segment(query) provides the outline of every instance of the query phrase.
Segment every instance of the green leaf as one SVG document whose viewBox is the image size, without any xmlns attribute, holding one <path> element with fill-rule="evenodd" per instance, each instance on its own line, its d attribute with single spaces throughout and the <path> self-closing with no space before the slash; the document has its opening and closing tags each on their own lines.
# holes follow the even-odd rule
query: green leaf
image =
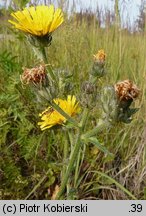
<svg viewBox="0 0 146 216">
<path fill-rule="evenodd" d="M 95 145 L 98 149 L 108 155 L 111 155 L 112 157 L 113 154 L 109 152 L 107 148 L 99 143 L 99 142 L 96 137 L 91 137 L 87 139 L 84 141 L 90 142 Z"/>
<path fill-rule="evenodd" d="M 132 115 L 136 113 L 138 110 L 139 112 L 139 108 L 134 108 L 130 109 L 130 115 Z"/>
<path fill-rule="evenodd" d="M 102 172 L 98 171 L 94 171 L 92 172 L 97 173 L 103 177 L 107 178 L 109 181 L 112 181 L 110 182 L 114 184 L 119 188 L 130 197 L 134 200 L 137 200 L 137 198 L 128 190 L 122 185 L 114 179 L 106 174 Z"/>
<path fill-rule="evenodd" d="M 108 163 L 113 161 L 115 157 L 114 154 L 112 154 L 108 155 L 110 154 L 106 155 L 103 159 L 103 163 Z"/>
</svg>

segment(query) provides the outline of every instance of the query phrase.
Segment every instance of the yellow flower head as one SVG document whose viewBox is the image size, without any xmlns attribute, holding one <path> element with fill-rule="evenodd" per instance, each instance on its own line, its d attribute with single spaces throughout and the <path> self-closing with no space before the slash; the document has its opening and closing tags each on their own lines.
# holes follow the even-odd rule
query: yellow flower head
<svg viewBox="0 0 146 216">
<path fill-rule="evenodd" d="M 102 49 L 98 51 L 97 54 L 93 55 L 94 59 L 94 61 L 101 63 L 104 63 L 106 58 L 106 54 L 104 50 Z"/>
<path fill-rule="evenodd" d="M 32 6 L 21 11 L 18 11 L 10 14 L 10 15 L 16 19 L 16 22 L 11 20 L 9 20 L 10 23 L 14 25 L 15 28 L 20 30 L 26 33 L 36 36 L 45 36 L 51 33 L 61 25 L 64 20 L 62 10 L 58 8 L 55 12 L 55 10 L 53 5 L 48 6 L 44 5 L 40 5 L 35 7 Z"/>
<path fill-rule="evenodd" d="M 48 107 L 45 111 L 38 115 L 41 117 L 42 122 L 38 122 L 38 125 L 40 125 L 41 130 L 46 130 L 44 129 L 50 128 L 56 125 L 61 125 L 66 122 L 67 119 L 51 107 Z M 80 111 L 80 108 L 78 102 L 76 102 L 76 97 L 74 96 L 68 95 L 67 100 L 59 99 L 60 98 L 54 99 L 54 103 L 55 103 L 65 112 L 70 116 L 74 116 L 76 114 Z"/>
</svg>

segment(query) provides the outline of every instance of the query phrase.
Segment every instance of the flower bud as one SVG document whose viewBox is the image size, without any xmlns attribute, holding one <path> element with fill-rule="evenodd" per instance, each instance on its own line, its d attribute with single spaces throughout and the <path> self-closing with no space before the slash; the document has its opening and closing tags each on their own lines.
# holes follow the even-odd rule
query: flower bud
<svg viewBox="0 0 146 216">
<path fill-rule="evenodd" d="M 106 55 L 104 51 L 105 50 L 99 50 L 97 54 L 92 56 L 94 57 L 93 62 L 94 60 L 93 65 L 91 71 L 91 75 L 94 77 L 99 78 L 104 76 L 106 72 L 105 67 L 104 69 L 105 63 Z"/>
<path fill-rule="evenodd" d="M 97 54 L 93 55 L 94 59 L 94 62 L 98 63 L 100 65 L 104 65 L 105 63 L 106 55 L 104 50 L 102 49 L 98 51 Z"/>
<path fill-rule="evenodd" d="M 84 93 L 89 94 L 93 94 L 95 90 L 95 88 L 94 84 L 90 83 L 92 82 L 86 81 L 85 81 L 82 86 L 82 89 Z"/>
<path fill-rule="evenodd" d="M 39 37 L 41 36 L 37 36 L 27 35 L 27 38 L 31 45 L 32 45 L 37 48 L 42 47 L 47 47 L 51 45 L 52 38 L 51 34 L 48 34 L 44 36 Z"/>
<path fill-rule="evenodd" d="M 112 86 L 108 86 L 104 88 L 101 94 L 101 99 L 103 111 L 104 117 L 108 119 L 108 121 L 114 120 L 115 121 L 117 120 L 118 106 L 117 100 L 114 88 Z"/>
</svg>

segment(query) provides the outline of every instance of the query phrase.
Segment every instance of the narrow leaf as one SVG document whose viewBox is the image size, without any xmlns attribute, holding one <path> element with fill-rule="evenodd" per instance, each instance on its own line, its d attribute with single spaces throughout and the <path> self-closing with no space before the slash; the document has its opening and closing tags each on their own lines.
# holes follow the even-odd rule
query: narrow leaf
<svg viewBox="0 0 146 216">
<path fill-rule="evenodd" d="M 108 151 L 106 147 L 100 144 L 96 137 L 91 137 L 87 139 L 85 139 L 89 142 L 90 142 L 95 145 L 98 149 L 106 154 L 111 155 L 112 157 L 113 154 Z"/>
</svg>

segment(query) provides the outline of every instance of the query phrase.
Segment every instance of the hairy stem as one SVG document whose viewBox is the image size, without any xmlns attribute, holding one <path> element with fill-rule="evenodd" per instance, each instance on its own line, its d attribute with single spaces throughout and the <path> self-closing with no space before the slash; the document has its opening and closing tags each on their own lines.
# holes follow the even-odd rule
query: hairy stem
<svg viewBox="0 0 146 216">
<path fill-rule="evenodd" d="M 40 50 L 41 51 L 43 60 L 46 65 L 47 63 L 48 69 L 47 70 L 53 82 L 54 81 L 57 85 L 58 87 L 58 82 L 55 75 L 54 75 L 53 71 L 50 66 L 49 64 L 48 66 L 48 59 L 46 53 L 45 47 L 41 47 Z"/>
<path fill-rule="evenodd" d="M 104 121 L 100 119 L 98 125 L 93 129 L 82 135 L 82 139 L 85 139 L 93 136 L 99 133 L 103 130 L 110 127 L 111 125 L 108 121 Z"/>
<path fill-rule="evenodd" d="M 56 197 L 56 199 L 60 199 L 60 198 L 64 191 L 68 181 L 70 175 L 74 167 L 74 164 L 79 152 L 81 144 L 80 137 L 80 131 L 78 134 L 76 143 L 72 152 L 71 151 L 70 159 L 67 170 L 66 169 L 66 173 L 61 184 L 60 190 L 59 191 Z"/>
</svg>

